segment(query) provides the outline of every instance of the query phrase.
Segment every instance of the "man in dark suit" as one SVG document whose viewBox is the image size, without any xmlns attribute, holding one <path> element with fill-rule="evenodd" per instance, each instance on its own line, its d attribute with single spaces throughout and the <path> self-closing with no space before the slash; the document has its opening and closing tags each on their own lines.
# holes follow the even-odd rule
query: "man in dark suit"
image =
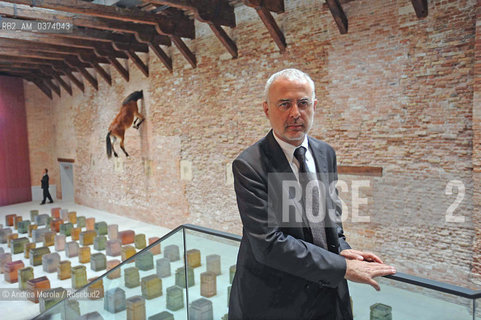
<svg viewBox="0 0 481 320">
<path fill-rule="evenodd" d="M 286 69 L 271 76 L 266 85 L 266 100 L 263 105 L 264 111 L 271 124 L 272 129 L 268 135 L 241 153 L 233 163 L 234 183 L 238 206 L 243 224 L 243 235 L 238 255 L 237 268 L 232 286 L 229 307 L 229 319 L 336 319 L 353 319 L 346 279 L 371 285 L 378 291 L 380 286 L 372 278 L 395 273 L 395 268 L 384 264 L 375 254 L 351 249 L 346 241 L 340 219 L 342 207 L 335 188 L 337 177 L 337 168 L 335 152 L 328 144 L 308 136 L 317 104 L 313 82 L 307 74 L 295 69 Z M 299 190 L 316 190 L 311 197 L 307 193 L 297 196 Z"/>
<path fill-rule="evenodd" d="M 41 205 L 45 204 L 47 198 L 49 199 L 49 203 L 53 203 L 52 197 L 51 196 L 49 192 L 49 182 L 48 169 L 45 168 L 43 172 L 44 175 L 43 176 L 41 180 L 41 186 L 43 190 L 43 200 L 41 203 Z"/>
</svg>

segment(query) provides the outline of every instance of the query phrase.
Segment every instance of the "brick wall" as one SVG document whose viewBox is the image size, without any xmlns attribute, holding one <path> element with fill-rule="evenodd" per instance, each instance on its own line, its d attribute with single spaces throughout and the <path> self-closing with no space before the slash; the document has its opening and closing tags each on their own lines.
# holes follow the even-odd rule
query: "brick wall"
<svg viewBox="0 0 481 320">
<path fill-rule="evenodd" d="M 154 55 L 143 56 L 149 65 L 151 75 L 147 79 L 129 62 L 131 79 L 127 84 L 112 68 L 113 84 L 110 88 L 100 77 L 98 93 L 87 84 L 84 94 L 75 89 L 73 97 L 62 91 L 62 97 L 45 104 L 50 116 L 28 126 L 50 126 L 47 133 L 53 158 L 74 158 L 75 199 L 79 203 L 169 227 L 188 222 L 237 233 L 242 232 L 232 185 L 226 183 L 226 169 L 239 152 L 266 134 L 270 126 L 262 111 L 263 87 L 268 75 L 287 67 L 297 67 L 309 73 L 317 85 L 316 91 L 319 102 L 312 134 L 330 143 L 337 150 L 339 163 L 343 165 L 366 165 L 383 167 L 383 176 L 376 178 L 341 175 L 348 188 L 342 197 L 348 205 L 346 229 L 351 245 L 377 252 L 401 271 L 436 279 L 470 286 L 473 274 L 480 274 L 479 267 L 472 269 L 474 241 L 479 247 L 480 237 L 476 237 L 473 210 L 479 177 L 473 175 L 473 159 L 479 161 L 479 151 L 473 142 L 475 138 L 473 112 L 476 108 L 475 85 L 476 1 L 429 1 L 429 17 L 418 20 L 409 0 L 358 0 L 342 5 L 349 19 L 349 33 L 341 36 L 328 9 L 317 0 L 285 1 L 286 13 L 275 16 L 286 37 L 288 48 L 286 53 L 280 54 L 254 9 L 243 6 L 236 8 L 237 28 L 227 31 L 239 47 L 239 59 L 232 59 L 206 26 L 196 23 L 197 39 L 185 42 L 196 54 L 199 66 L 194 70 L 175 48 L 167 49 L 174 61 L 174 72 L 170 74 Z M 127 130 L 125 146 L 131 157 L 126 159 L 119 149 L 120 161 L 108 160 L 105 154 L 105 138 L 108 126 L 118 111 L 122 100 L 133 91 L 144 89 L 144 100 L 140 109 L 147 119 L 139 131 L 132 129 Z M 358 179 L 369 179 L 371 188 L 360 189 L 370 202 L 360 206 L 359 214 L 371 216 L 371 223 L 359 223 L 352 219 L 352 184 Z M 452 196 L 444 193 L 451 180 L 459 180 L 466 190 L 463 200 L 453 214 L 465 217 L 466 223 L 446 223 L 446 210 L 457 198 L 457 188 Z M 44 99 L 39 91 L 26 85 L 28 117 L 41 112 L 32 102 Z M 193 180 L 181 180 L 180 161 L 191 162 Z M 32 172 L 36 172 L 45 159 L 32 157 Z"/>
</svg>

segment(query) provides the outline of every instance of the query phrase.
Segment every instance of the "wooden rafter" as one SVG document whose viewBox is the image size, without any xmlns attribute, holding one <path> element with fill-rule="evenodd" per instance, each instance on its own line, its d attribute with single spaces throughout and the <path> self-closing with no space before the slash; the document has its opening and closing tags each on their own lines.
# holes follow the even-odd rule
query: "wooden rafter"
<svg viewBox="0 0 481 320">
<path fill-rule="evenodd" d="M 195 68 L 197 63 L 196 58 L 194 54 L 187 46 L 179 37 L 172 36 L 171 39 L 172 41 L 186 59 L 191 65 L 194 69 Z"/>
<path fill-rule="evenodd" d="M 131 51 L 126 51 L 129 57 L 136 66 L 141 70 L 143 74 L 147 77 L 149 76 L 149 71 L 148 67 L 140 58 L 135 52 Z"/>
<path fill-rule="evenodd" d="M 220 26 L 236 27 L 234 8 L 226 0 L 200 0 L 196 1 L 182 0 L 143 0 L 141 1 L 152 3 L 158 5 L 165 5 L 188 11 L 192 11 L 197 20 L 209 24 L 210 28 L 228 51 L 236 59 L 238 55 L 238 51 L 235 43 Z"/>
<path fill-rule="evenodd" d="M 285 51 L 287 46 L 284 35 L 270 12 L 269 8 L 273 7 L 279 9 L 282 7 L 282 11 L 283 13 L 284 4 L 283 0 L 269 0 L 265 5 L 263 0 L 244 0 L 244 3 L 248 6 L 255 8 L 259 16 L 264 24 L 268 30 L 271 36 L 278 47 L 281 53 Z"/>
<path fill-rule="evenodd" d="M 415 11 L 418 18 L 424 18 L 428 16 L 428 1 L 426 0 L 411 0 L 413 6 Z"/>
<path fill-rule="evenodd" d="M 326 2 L 333 17 L 336 23 L 341 34 L 346 34 L 348 31 L 348 20 L 346 15 L 345 14 L 341 4 L 339 0 L 326 0 Z"/>
</svg>

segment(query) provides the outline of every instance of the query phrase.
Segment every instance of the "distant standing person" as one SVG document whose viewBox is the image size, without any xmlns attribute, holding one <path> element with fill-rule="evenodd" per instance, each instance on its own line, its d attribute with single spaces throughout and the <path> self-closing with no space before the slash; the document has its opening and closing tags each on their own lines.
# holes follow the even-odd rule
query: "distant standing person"
<svg viewBox="0 0 481 320">
<path fill-rule="evenodd" d="M 43 172 L 44 175 L 43 176 L 41 180 L 41 186 L 43 190 L 43 200 L 41 203 L 41 205 L 45 204 L 47 198 L 49 199 L 49 203 L 53 203 L 53 202 L 52 198 L 49 192 L 49 181 L 48 170 L 46 167 Z"/>
</svg>

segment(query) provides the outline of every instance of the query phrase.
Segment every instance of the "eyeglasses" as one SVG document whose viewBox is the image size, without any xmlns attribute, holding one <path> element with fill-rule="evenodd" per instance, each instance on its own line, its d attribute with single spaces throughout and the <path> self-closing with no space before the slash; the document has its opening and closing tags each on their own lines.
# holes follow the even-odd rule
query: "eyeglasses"
<svg viewBox="0 0 481 320">
<path fill-rule="evenodd" d="M 305 110 L 309 108 L 312 104 L 312 101 L 306 98 L 305 99 L 301 99 L 294 102 L 290 100 L 281 100 L 277 105 L 278 109 L 281 111 L 285 111 L 290 110 L 293 105 L 296 104 L 300 111 L 301 110 Z"/>
</svg>

